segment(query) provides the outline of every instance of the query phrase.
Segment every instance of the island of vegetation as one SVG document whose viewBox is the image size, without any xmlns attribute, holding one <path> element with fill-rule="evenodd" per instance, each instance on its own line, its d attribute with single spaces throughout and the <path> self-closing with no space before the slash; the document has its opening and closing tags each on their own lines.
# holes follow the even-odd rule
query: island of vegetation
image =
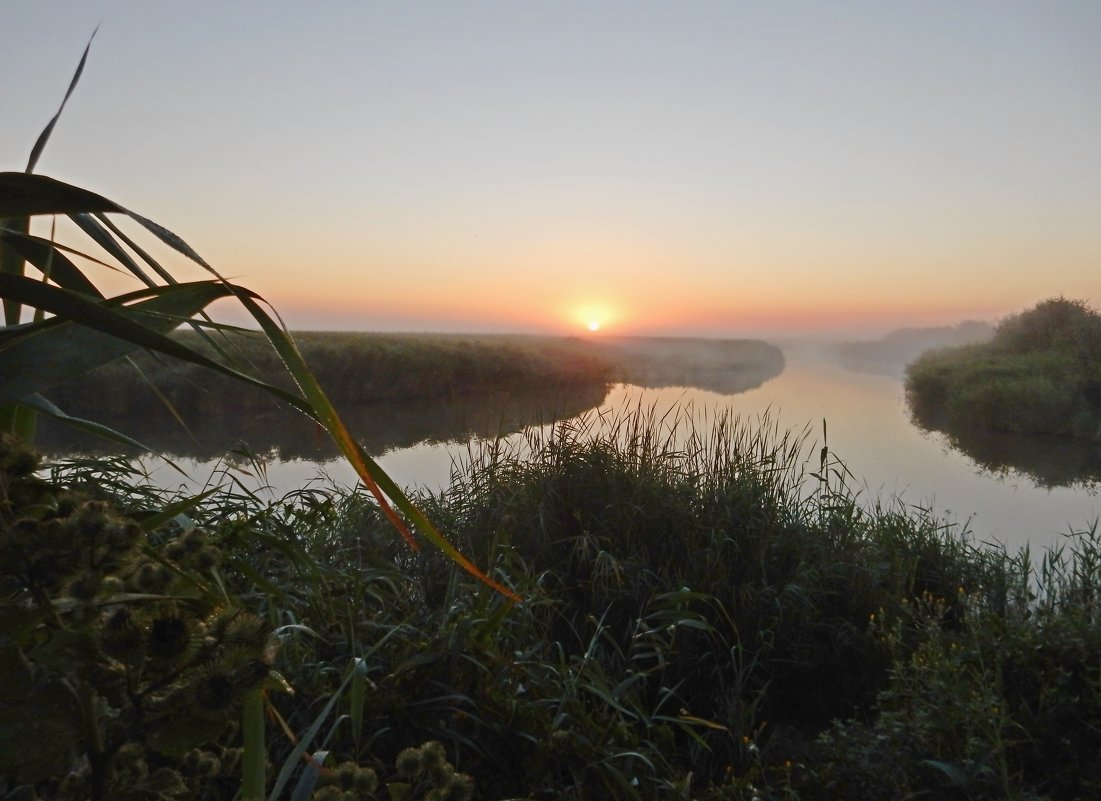
<svg viewBox="0 0 1101 801">
<path fill-rule="evenodd" d="M 368 450 L 376 454 L 421 443 L 496 437 L 530 425 L 557 422 L 600 406 L 613 382 L 644 386 L 687 386 L 731 394 L 756 387 L 784 370 L 784 357 L 778 347 L 756 340 L 629 337 L 591 337 L 431 333 L 297 332 L 294 339 L 312 370 Z M 196 364 L 169 360 L 141 351 L 51 387 L 51 399 L 67 411 L 126 431 L 145 445 L 165 455 L 216 459 L 239 444 L 256 453 L 276 453 L 282 458 L 327 458 L 337 456 L 336 447 L 317 436 L 315 426 L 306 417 L 292 416 L 262 388 L 242 386 L 231 376 L 213 373 Z M 231 332 L 212 336 L 185 329 L 172 335 L 175 340 L 212 358 L 223 352 L 253 372 L 289 390 L 294 386 L 277 353 L 260 332 Z M 118 446 L 45 421 L 39 443 L 48 453 L 103 453 Z"/>
<path fill-rule="evenodd" d="M 1101 439 L 1101 316 L 1082 301 L 1055 297 L 1000 322 L 989 342 L 934 350 L 923 355 L 907 367 L 906 392 L 915 421 L 922 427 L 959 433 L 978 431 L 1054 435 L 1089 440 Z"/>
</svg>

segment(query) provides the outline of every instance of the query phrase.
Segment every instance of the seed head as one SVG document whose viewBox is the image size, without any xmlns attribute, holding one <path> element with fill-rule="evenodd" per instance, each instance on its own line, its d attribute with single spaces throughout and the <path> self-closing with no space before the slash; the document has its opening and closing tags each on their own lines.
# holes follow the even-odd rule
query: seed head
<svg viewBox="0 0 1101 801">
<path fill-rule="evenodd" d="M 145 634 L 142 628 L 135 620 L 129 608 L 124 606 L 116 609 L 108 615 L 100 631 L 100 645 L 105 654 L 126 664 L 135 664 L 143 658 L 145 643 Z"/>
<path fill-rule="evenodd" d="M 149 649 L 149 656 L 155 660 L 166 662 L 171 662 L 186 653 L 191 643 L 191 629 L 187 619 L 177 613 L 167 613 L 154 618 L 150 626 L 148 639 Z"/>
<path fill-rule="evenodd" d="M 412 779 L 420 772 L 422 764 L 422 755 L 420 749 L 410 747 L 403 750 L 398 754 L 395 763 L 395 767 L 398 773 L 403 777 Z"/>
</svg>

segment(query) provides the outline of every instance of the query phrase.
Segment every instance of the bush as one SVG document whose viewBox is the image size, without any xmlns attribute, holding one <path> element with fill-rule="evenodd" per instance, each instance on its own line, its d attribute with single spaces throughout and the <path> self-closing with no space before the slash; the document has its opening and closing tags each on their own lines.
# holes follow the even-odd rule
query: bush
<svg viewBox="0 0 1101 801">
<path fill-rule="evenodd" d="M 876 623 L 878 634 L 893 652 L 888 685 L 879 698 L 878 715 L 871 723 L 853 720 L 835 726 L 821 736 L 815 778 L 824 794 L 808 790 L 806 798 L 842 797 L 868 801 L 920 796 L 977 799 L 1032 798 L 1070 799 L 1098 797 L 1101 785 L 1097 756 L 1101 745 L 1101 671 L 1095 656 L 1101 644 L 1098 598 L 1101 545 L 1094 530 L 1070 538 L 1071 553 L 1048 552 L 1036 574 L 1028 557 L 991 553 L 1012 591 L 995 604 L 988 595 L 961 592 L 962 626 L 945 626 L 945 602 L 932 596 Z M 917 634 L 917 644 L 907 642 L 906 630 Z"/>
<path fill-rule="evenodd" d="M 1081 302 L 1059 299 L 1044 301 L 1035 308 L 1002 321 L 990 343 L 931 351 L 907 367 L 906 393 L 915 422 L 922 427 L 946 431 L 958 441 L 968 440 L 970 431 L 985 430 L 1096 439 L 1101 433 L 1101 317 Z"/>
</svg>

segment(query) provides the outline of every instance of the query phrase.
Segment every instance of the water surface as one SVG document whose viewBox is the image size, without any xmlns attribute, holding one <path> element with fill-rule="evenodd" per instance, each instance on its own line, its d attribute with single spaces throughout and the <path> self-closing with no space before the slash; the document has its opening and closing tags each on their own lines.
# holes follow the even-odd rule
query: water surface
<svg viewBox="0 0 1101 801">
<path fill-rule="evenodd" d="M 752 420 L 767 412 L 785 428 L 810 428 L 814 446 L 808 448 L 808 468 L 815 469 L 823 435 L 831 452 L 845 463 L 865 503 L 900 503 L 929 509 L 960 526 L 966 525 L 977 540 L 999 541 L 1014 549 L 1029 542 L 1037 548 L 1055 543 L 1070 530 L 1090 527 L 1101 513 L 1097 489 L 1087 485 L 1045 487 L 1028 473 L 1013 469 L 990 469 L 990 458 L 971 458 L 953 447 L 943 435 L 925 432 L 912 425 L 899 376 L 852 371 L 813 347 L 788 347 L 784 372 L 740 393 L 712 381 L 721 391 L 675 386 L 648 388 L 627 384 L 571 391 L 556 399 L 505 393 L 487 398 L 438 403 L 420 408 L 409 406 L 387 413 L 382 430 L 391 425 L 390 436 L 375 434 L 367 438 L 385 469 L 402 485 L 438 490 L 447 484 L 454 461 L 460 460 L 494 431 L 514 432 L 535 421 L 551 422 L 581 414 L 616 415 L 639 405 L 659 412 L 686 407 L 699 416 L 727 409 Z M 349 466 L 326 451 L 323 440 L 297 432 L 284 449 L 272 448 L 265 459 L 266 479 L 274 496 L 314 481 L 353 485 L 356 477 Z M 199 484 L 225 471 L 223 460 L 185 455 L 176 460 Z M 179 475 L 150 458 L 144 459 L 158 480 L 170 486 L 180 482 Z M 381 411 L 367 409 L 350 414 L 351 422 L 378 420 Z M 244 477 L 245 482 L 261 483 L 258 478 Z M 265 424 L 278 428 L 279 422 L 271 419 Z"/>
</svg>

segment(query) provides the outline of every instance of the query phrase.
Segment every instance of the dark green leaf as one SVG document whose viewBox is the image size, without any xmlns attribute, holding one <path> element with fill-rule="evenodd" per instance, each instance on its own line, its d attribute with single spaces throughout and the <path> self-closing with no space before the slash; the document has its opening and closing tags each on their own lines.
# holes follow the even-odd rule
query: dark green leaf
<svg viewBox="0 0 1101 801">
<path fill-rule="evenodd" d="M 57 111 L 43 130 L 33 146 L 26 169 L 27 174 L 33 172 L 41 153 L 49 138 L 67 102 L 79 81 L 86 63 L 92 41 L 98 30 L 98 25 L 90 37 L 76 70 L 72 78 L 68 89 Z"/>
<path fill-rule="evenodd" d="M 60 286 L 102 299 L 102 294 L 75 264 L 48 240 L 15 232 L 7 232 L 0 237 L 0 247 L 6 249 L 10 248 Z"/>
<path fill-rule="evenodd" d="M 126 252 L 97 219 L 89 214 L 72 214 L 71 218 L 78 227 L 102 248 L 147 286 L 152 287 L 156 285 L 153 280 L 130 255 Z M 178 283 L 172 280 L 167 283 Z"/>
<path fill-rule="evenodd" d="M 69 415 L 54 404 L 39 394 L 32 394 L 22 398 L 18 403 L 22 406 L 78 429 L 117 443 L 144 451 L 155 452 L 138 441 L 107 426 L 88 420 Z"/>
<path fill-rule="evenodd" d="M 97 194 L 42 175 L 14 172 L 0 172 L 0 218 L 11 217 L 25 217 L 49 214 L 71 214 L 83 212 L 127 212 L 121 206 Z"/>
<path fill-rule="evenodd" d="M 65 321 L 50 320 L 36 325 L 36 331 L 23 336 L 0 349 L 5 365 L 4 375 L 0 375 L 0 402 L 15 401 L 77 375 L 140 347 L 146 347 L 210 366 L 223 371 L 228 370 L 165 335 L 216 298 L 227 296 L 229 289 L 217 282 L 200 282 L 144 291 L 152 296 L 129 307 L 94 301 L 83 295 L 54 287 L 24 277 L 0 274 L 0 296 L 18 298 L 21 302 L 66 317 Z"/>
</svg>

